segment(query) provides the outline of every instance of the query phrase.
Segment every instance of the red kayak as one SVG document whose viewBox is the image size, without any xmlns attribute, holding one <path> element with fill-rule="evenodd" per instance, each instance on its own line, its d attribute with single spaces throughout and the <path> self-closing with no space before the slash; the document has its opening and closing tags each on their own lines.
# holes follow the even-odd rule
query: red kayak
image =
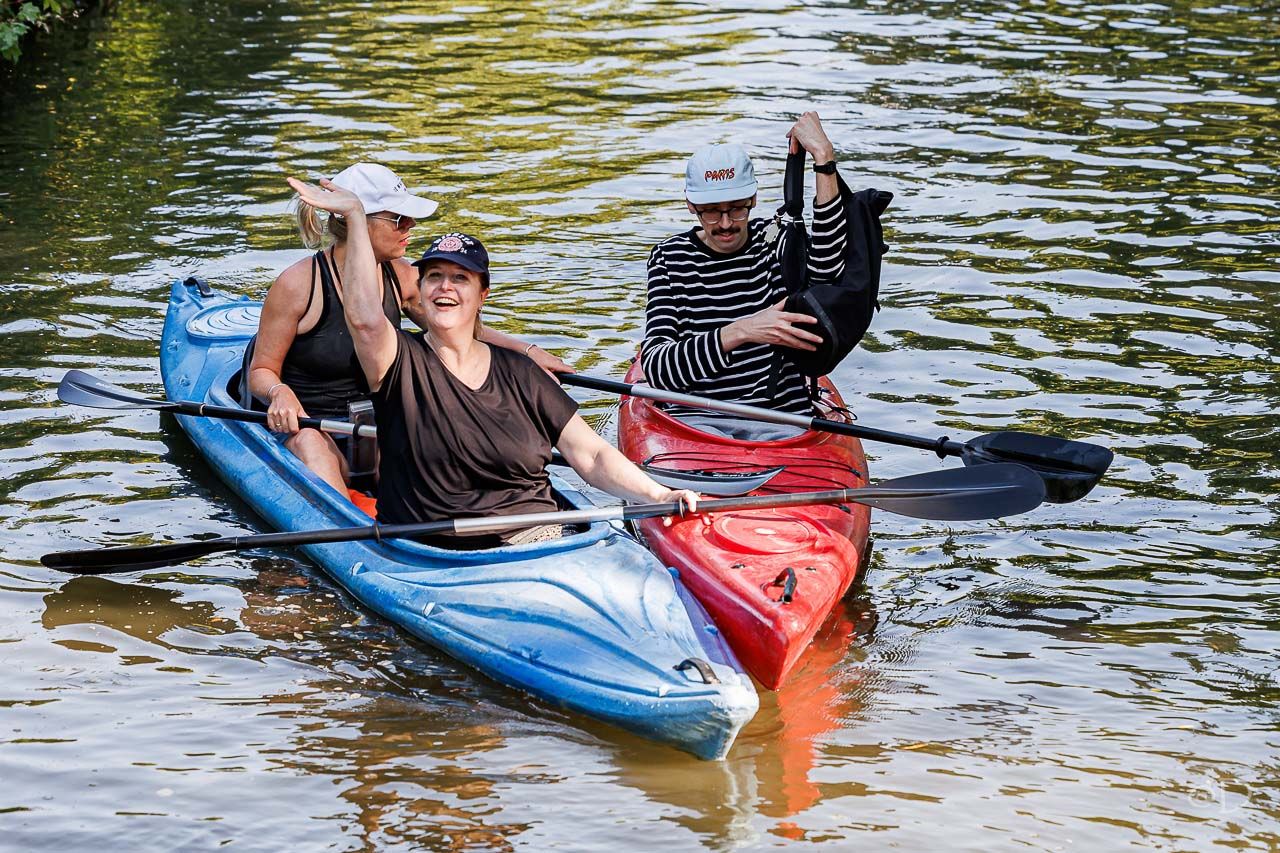
<svg viewBox="0 0 1280 853">
<path fill-rule="evenodd" d="M 667 528 L 659 518 L 640 521 L 637 526 L 652 551 L 668 565 L 678 569 L 684 583 L 703 604 L 745 668 L 766 688 L 777 689 L 804 653 L 821 625 L 866 565 L 870 508 L 850 504 L 743 511 L 675 521 Z M 867 484 L 866 460 L 859 440 L 813 430 L 787 440 L 751 442 L 704 433 L 672 418 L 647 400 L 623 396 L 619 422 L 619 447 L 630 460 L 674 469 L 712 473 L 754 473 L 780 466 L 784 469 L 753 495 L 860 487 Z M 823 401 L 831 407 L 830 419 L 848 419 L 836 389 L 823 379 Z M 638 361 L 628 374 L 626 382 L 644 382 Z"/>
</svg>

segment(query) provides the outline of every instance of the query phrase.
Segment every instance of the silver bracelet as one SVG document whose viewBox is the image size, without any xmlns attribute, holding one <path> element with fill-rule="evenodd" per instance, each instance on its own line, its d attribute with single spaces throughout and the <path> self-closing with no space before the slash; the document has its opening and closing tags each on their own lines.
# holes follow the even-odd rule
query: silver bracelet
<svg viewBox="0 0 1280 853">
<path fill-rule="evenodd" d="M 528 356 L 532 348 L 533 348 L 537 345 L 534 343 L 530 343 L 524 351 L 524 355 Z"/>
<path fill-rule="evenodd" d="M 287 383 L 279 382 L 271 386 L 266 393 L 266 398 L 271 399 L 273 393 L 276 388 L 287 385 L 285 384 Z"/>
</svg>

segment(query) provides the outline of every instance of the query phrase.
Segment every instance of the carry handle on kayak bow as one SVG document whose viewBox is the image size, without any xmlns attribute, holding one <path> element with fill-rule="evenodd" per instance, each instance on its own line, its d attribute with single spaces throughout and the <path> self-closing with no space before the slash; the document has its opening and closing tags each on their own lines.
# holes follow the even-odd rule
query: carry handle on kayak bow
<svg viewBox="0 0 1280 853">
<path fill-rule="evenodd" d="M 310 544 L 414 537 L 430 535 L 487 533 L 552 524 L 579 524 L 682 515 L 685 509 L 681 503 L 664 503 L 477 518 L 451 519 L 413 524 L 386 525 L 250 535 L 184 542 L 60 552 L 43 555 L 41 562 L 49 568 L 91 574 L 136 570 L 177 564 L 209 554 L 263 547 L 293 547 Z M 698 513 L 707 513 L 821 504 L 859 503 L 908 516 L 940 520 L 976 520 L 997 518 L 1032 510 L 1045 499 L 1042 481 L 1026 467 L 1010 464 L 995 464 L 973 469 L 951 469 L 899 478 L 864 488 L 705 500 L 699 502 Z"/>
<path fill-rule="evenodd" d="M 1098 445 L 1055 437 L 1015 431 L 1003 431 L 981 435 L 963 443 L 946 437 L 931 439 L 805 415 L 781 412 L 769 409 L 662 390 L 645 384 L 629 383 L 583 374 L 558 374 L 561 383 L 590 389 L 731 414 L 747 419 L 851 436 L 863 439 L 933 451 L 941 457 L 958 456 L 968 466 L 996 463 L 1016 463 L 1031 468 L 1043 479 L 1049 503 L 1067 503 L 1077 500 L 1091 491 L 1108 469 L 1114 457 L 1112 450 Z"/>
<path fill-rule="evenodd" d="M 148 398 L 81 370 L 71 370 L 64 376 L 58 388 L 58 399 L 70 404 L 112 410 L 145 409 L 267 425 L 267 412 L 204 404 L 191 401 L 171 401 Z M 784 469 L 779 467 L 751 474 L 697 474 L 642 464 L 641 468 L 654 480 L 670 488 L 684 489 L 716 496 L 736 496 L 758 490 Z M 376 438 L 376 426 L 356 425 L 347 421 L 298 417 L 299 426 L 337 434 Z M 550 464 L 571 467 L 563 455 L 553 450 Z"/>
</svg>

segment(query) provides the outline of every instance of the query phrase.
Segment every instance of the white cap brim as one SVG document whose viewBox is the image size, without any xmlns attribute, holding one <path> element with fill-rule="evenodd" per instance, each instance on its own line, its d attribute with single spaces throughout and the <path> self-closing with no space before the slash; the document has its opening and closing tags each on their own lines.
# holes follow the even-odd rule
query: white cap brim
<svg viewBox="0 0 1280 853">
<path fill-rule="evenodd" d="M 686 190 L 686 197 L 692 204 L 710 204 L 728 201 L 749 199 L 757 194 L 758 188 L 758 183 L 754 181 L 735 187 L 717 187 L 713 189 L 696 191 Z"/>
<path fill-rule="evenodd" d="M 381 208 L 391 213 L 408 216 L 420 221 L 429 217 L 438 209 L 438 202 L 425 198 L 405 193 L 392 196 L 386 198 Z"/>
</svg>

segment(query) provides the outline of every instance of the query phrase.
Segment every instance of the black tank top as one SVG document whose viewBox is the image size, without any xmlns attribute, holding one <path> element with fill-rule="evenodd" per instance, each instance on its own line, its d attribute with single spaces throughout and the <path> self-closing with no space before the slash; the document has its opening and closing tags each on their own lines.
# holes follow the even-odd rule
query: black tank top
<svg viewBox="0 0 1280 853">
<path fill-rule="evenodd" d="M 369 397 L 369 391 L 363 371 L 358 361 L 335 285 L 340 276 L 330 257 L 322 250 L 313 257 L 311 294 L 304 317 L 315 294 L 314 281 L 318 270 L 321 284 L 321 310 L 319 319 L 312 329 L 296 336 L 284 360 L 280 379 L 292 389 L 310 417 L 347 418 L 347 403 Z M 396 329 L 400 327 L 401 301 L 398 277 L 390 261 L 380 264 L 383 275 L 383 311 Z"/>
</svg>

